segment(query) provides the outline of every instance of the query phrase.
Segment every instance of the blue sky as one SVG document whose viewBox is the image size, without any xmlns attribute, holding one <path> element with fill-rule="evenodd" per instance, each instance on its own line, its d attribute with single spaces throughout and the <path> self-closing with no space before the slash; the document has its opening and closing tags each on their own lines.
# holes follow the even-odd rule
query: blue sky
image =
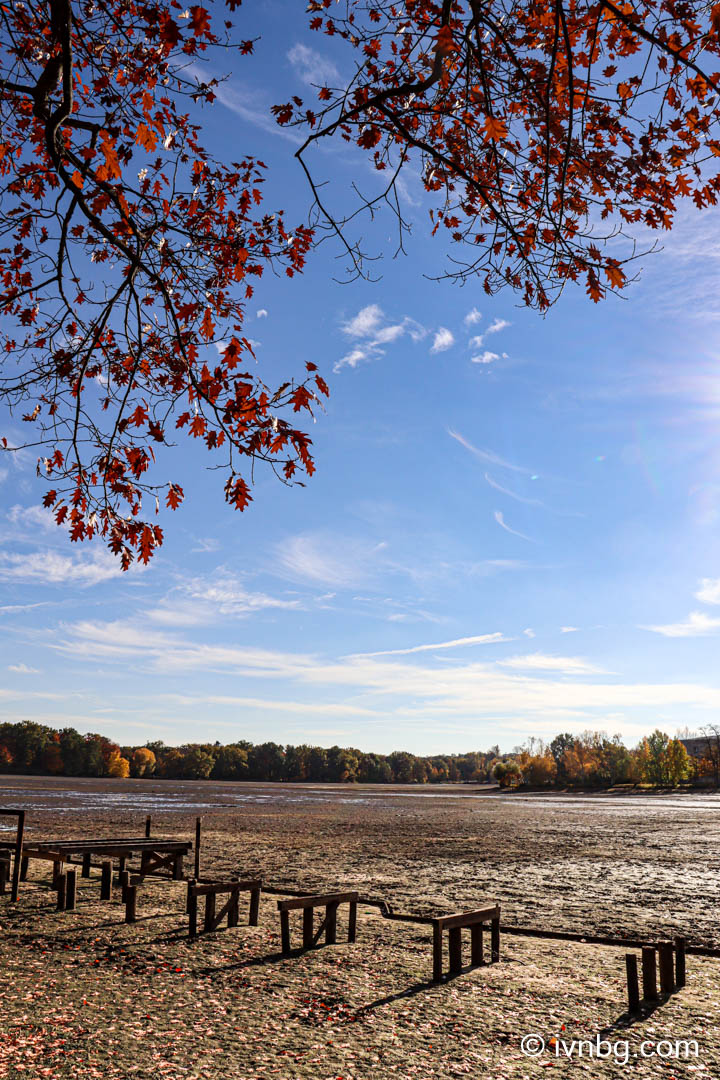
<svg viewBox="0 0 720 1080">
<path fill-rule="evenodd" d="M 410 171 L 403 194 L 413 230 L 407 257 L 394 259 L 393 223 L 389 215 L 365 226 L 367 246 L 387 256 L 372 269 L 382 280 L 339 284 L 340 252 L 327 243 L 314 253 L 301 280 L 265 279 L 248 308 L 247 332 L 257 343 L 258 372 L 272 385 L 316 362 L 331 387 L 330 402 L 311 427 L 318 471 L 305 488 L 284 488 L 269 474 L 258 474 L 253 504 L 241 515 L 223 505 L 221 473 L 207 472 L 199 443 L 182 444 L 167 457 L 167 475 L 185 485 L 186 504 L 161 518 L 167 542 L 148 568 L 123 574 L 102 546 L 72 546 L 41 509 L 32 454 L 0 459 L 1 716 L 101 732 L 120 741 L 265 740 L 351 745 L 376 751 L 456 752 L 593 728 L 634 741 L 658 726 L 670 732 L 716 720 L 720 711 L 720 408 L 718 267 L 720 228 L 715 214 L 687 211 L 624 299 L 592 305 L 579 289 L 567 292 L 545 319 L 518 306 L 513 294 L 487 298 L 479 285 L 431 281 L 444 268 L 444 246 L 429 236 L 426 202 Z M 240 62 L 207 118 L 206 142 L 219 154 L 255 153 L 270 165 L 266 203 L 301 221 L 309 196 L 293 156 L 293 133 L 276 131 L 267 108 L 344 69 L 348 58 L 328 40 L 305 33 L 302 13 L 280 2 L 243 21 L 242 35 L 262 33 L 255 57 Z M 374 178 L 362 159 L 340 148 L 316 153 L 317 174 L 332 179 L 331 196 L 342 206 L 352 178 L 370 190 Z M 17 423 L 2 417 L 4 432 L 19 434 Z"/>
</svg>

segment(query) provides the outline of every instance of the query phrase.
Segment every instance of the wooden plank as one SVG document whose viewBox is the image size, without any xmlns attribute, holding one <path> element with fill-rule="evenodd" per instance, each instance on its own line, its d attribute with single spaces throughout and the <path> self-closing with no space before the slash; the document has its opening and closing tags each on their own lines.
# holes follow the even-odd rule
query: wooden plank
<svg viewBox="0 0 720 1080">
<path fill-rule="evenodd" d="M 500 914 L 500 908 L 497 904 L 472 911 L 437 917 L 433 921 L 439 923 L 442 929 L 447 930 L 453 928 L 470 926 L 475 923 L 490 922 L 499 918 Z"/>
<path fill-rule="evenodd" d="M 296 897 L 286 900 L 278 901 L 278 908 L 281 912 L 309 907 L 323 906 L 327 906 L 332 903 L 338 904 L 343 903 L 358 902 L 359 896 L 358 892 L 347 892 L 345 893 L 323 894 L 300 897 Z"/>
<path fill-rule="evenodd" d="M 78 842 L 56 841 L 44 843 L 32 843 L 25 846 L 28 853 L 39 858 L 44 851 L 59 851 L 63 856 L 88 854 L 95 855 L 109 854 L 128 857 L 134 852 L 155 851 L 164 855 L 177 854 L 187 855 L 192 848 L 192 843 L 188 841 L 150 839 L 143 838 L 132 840 L 76 841 Z"/>
<path fill-rule="evenodd" d="M 636 954 L 626 954 L 625 958 L 626 966 L 627 991 L 628 1001 L 628 1010 L 631 1014 L 640 1010 L 640 1003 L 637 958 Z"/>
<path fill-rule="evenodd" d="M 291 951 L 290 946 L 289 912 L 286 910 L 280 909 L 281 931 L 281 943 L 282 953 L 285 955 Z"/>
<path fill-rule="evenodd" d="M 443 970 L 443 966 L 442 962 L 443 956 L 442 942 L 443 938 L 442 927 L 436 923 L 433 926 L 433 980 L 435 983 L 442 981 Z"/>
<path fill-rule="evenodd" d="M 197 896 L 206 895 L 212 893 L 216 894 L 230 891 L 236 889 L 243 891 L 259 889 L 262 883 L 260 879 L 252 880 L 230 880 L 221 882 L 194 884 L 194 889 Z"/>
<path fill-rule="evenodd" d="M 654 1002 L 658 1000 L 656 962 L 656 950 L 654 946 L 644 946 L 642 949 L 642 970 L 643 996 L 645 1000 Z"/>
<path fill-rule="evenodd" d="M 449 970 L 451 974 L 459 974 L 462 970 L 462 931 L 460 926 L 453 926 L 448 931 L 448 944 Z"/>
<path fill-rule="evenodd" d="M 483 923 L 476 923 L 470 926 L 471 944 L 471 966 L 480 966 L 483 962 Z"/>
</svg>

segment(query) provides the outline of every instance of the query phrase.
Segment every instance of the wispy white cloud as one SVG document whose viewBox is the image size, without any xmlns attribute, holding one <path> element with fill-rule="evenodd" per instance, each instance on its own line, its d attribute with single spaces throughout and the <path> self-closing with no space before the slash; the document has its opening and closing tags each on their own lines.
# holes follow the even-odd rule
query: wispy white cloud
<svg viewBox="0 0 720 1080">
<path fill-rule="evenodd" d="M 712 617 L 703 612 L 691 612 L 685 620 L 675 623 L 660 625 L 649 625 L 640 627 L 667 637 L 678 638 L 708 636 L 714 636 L 720 629 L 720 617 Z"/>
<path fill-rule="evenodd" d="M 448 328 L 440 327 L 435 333 L 430 351 L 435 354 L 446 351 L 454 345 L 455 341 L 454 335 Z"/>
<path fill-rule="evenodd" d="M 476 447 L 463 436 L 459 433 L 449 428 L 447 434 L 480 460 L 492 465 L 508 469 L 515 472 L 531 475 L 531 471 L 525 467 L 519 466 L 509 462 L 490 450 L 484 450 Z"/>
<path fill-rule="evenodd" d="M 471 357 L 471 362 L 477 364 L 490 364 L 500 359 L 499 354 L 487 350 L 482 353 Z"/>
<path fill-rule="evenodd" d="M 540 653 L 514 656 L 498 661 L 500 666 L 522 670 L 547 671 L 555 671 L 567 674 L 593 674 L 604 673 L 603 669 L 599 668 L 583 658 L 548 655 Z"/>
<path fill-rule="evenodd" d="M 18 674 L 40 674 L 40 669 L 29 666 L 24 663 L 20 663 L 15 665 L 8 665 L 8 671 Z"/>
<path fill-rule="evenodd" d="M 89 621 L 68 625 L 47 638 L 47 643 L 77 663 L 116 662 L 122 670 L 130 660 L 138 670 L 183 675 L 197 671 L 222 673 L 227 678 L 240 678 L 243 689 L 247 679 L 269 680 L 274 689 L 290 683 L 292 691 L 282 693 L 281 702 L 302 702 L 305 687 L 323 688 L 325 696 L 342 687 L 341 701 L 377 712 L 386 722 L 416 724 L 440 716 L 475 723 L 480 718 L 517 720 L 521 716 L 524 727 L 543 724 L 560 716 L 587 727 L 590 719 L 595 723 L 612 712 L 645 709 L 651 714 L 661 708 L 680 707 L 714 713 L 720 708 L 720 686 L 689 682 L 628 683 L 609 673 L 602 680 L 555 678 L 553 674 L 586 676 L 583 658 L 548 658 L 532 661 L 510 657 L 511 665 L 474 659 L 461 663 L 457 659 L 433 657 L 432 646 L 425 663 L 416 655 L 356 655 L 336 659 L 311 654 L 282 652 L 243 645 L 195 642 L 174 634 L 153 632 L 139 620 L 109 623 Z"/>
<path fill-rule="evenodd" d="M 473 349 L 478 348 L 482 348 L 487 337 L 497 333 L 509 327 L 512 324 L 506 320 L 496 318 L 490 326 L 484 330 L 482 334 L 473 336 L 469 342 L 469 347 Z"/>
<path fill-rule="evenodd" d="M 0 552 L 0 581 L 31 584 L 92 586 L 112 578 L 120 577 L 122 573 L 119 561 L 103 548 L 96 548 L 76 555 L 66 556 L 50 550 L 46 550 L 29 553 L 18 553 Z"/>
<path fill-rule="evenodd" d="M 523 496 L 503 486 L 496 481 L 486 472 L 484 475 L 487 482 L 494 489 L 512 498 L 517 501 L 528 505 L 539 506 L 544 506 L 541 500 L 534 498 Z"/>
<path fill-rule="evenodd" d="M 522 631 L 523 635 L 527 636 L 529 638 L 533 638 L 537 635 L 535 635 L 535 631 L 531 628 L 527 628 Z"/>
<path fill-rule="evenodd" d="M 512 640 L 513 639 L 505 637 L 500 631 L 487 634 L 472 636 L 438 643 L 421 645 L 398 649 L 377 651 L 358 654 L 352 654 L 354 658 L 405 655 L 464 647 L 471 645 L 500 643 Z"/>
<path fill-rule="evenodd" d="M 298 610 L 302 605 L 298 598 L 277 597 L 249 590 L 239 578 L 224 568 L 220 568 L 215 574 L 201 577 L 189 578 L 163 598 L 156 607 L 144 611 L 143 616 L 153 623 L 167 627 L 188 627 L 214 623 L 219 617 L 230 618 L 242 618 L 266 610 Z"/>
<path fill-rule="evenodd" d="M 262 308 L 257 311 L 256 316 L 259 319 L 265 318 L 269 315 L 267 309 Z"/>
<path fill-rule="evenodd" d="M 357 341 L 350 351 L 335 363 L 333 370 L 337 373 L 344 367 L 356 368 L 360 364 L 381 358 L 386 354 L 385 346 L 393 343 L 407 334 L 415 344 L 426 336 L 427 331 L 420 323 L 408 316 L 399 321 L 391 322 L 378 304 L 370 304 L 361 309 L 341 326 L 342 332 L 348 337 Z"/>
<path fill-rule="evenodd" d="M 560 632 L 564 634 L 571 633 L 579 632 L 579 628 L 572 626 L 560 626 Z"/>
<path fill-rule="evenodd" d="M 464 317 L 464 322 L 466 326 L 470 326 L 475 325 L 481 321 L 482 315 L 480 311 L 474 306 Z"/>
<path fill-rule="evenodd" d="M 712 605 L 720 604 L 720 578 L 715 579 L 707 578 L 702 579 L 698 590 L 694 595 L 696 599 L 705 604 Z"/>
<path fill-rule="evenodd" d="M 339 72 L 335 64 L 316 50 L 302 43 L 297 42 L 287 53 L 287 57 L 298 77 L 305 83 L 312 86 L 338 86 L 341 80 Z"/>
<path fill-rule="evenodd" d="M 234 82 L 220 82 L 213 90 L 219 103 L 246 122 L 268 133 L 298 146 L 304 141 L 294 130 L 278 125 L 271 112 L 272 101 L 269 96 L 248 85 Z M 202 79 L 195 72 L 198 82 Z"/>
<path fill-rule="evenodd" d="M 356 588 L 367 582 L 377 569 L 377 556 L 385 547 L 385 543 L 371 544 L 348 537 L 342 537 L 327 533 L 314 533 L 294 536 L 276 545 L 273 555 L 271 571 L 304 584 L 317 584 L 331 588 Z"/>
<path fill-rule="evenodd" d="M 530 537 L 512 528 L 505 522 L 503 513 L 497 509 L 493 515 L 496 522 L 506 531 L 511 534 L 527 541 L 534 542 Z"/>
</svg>

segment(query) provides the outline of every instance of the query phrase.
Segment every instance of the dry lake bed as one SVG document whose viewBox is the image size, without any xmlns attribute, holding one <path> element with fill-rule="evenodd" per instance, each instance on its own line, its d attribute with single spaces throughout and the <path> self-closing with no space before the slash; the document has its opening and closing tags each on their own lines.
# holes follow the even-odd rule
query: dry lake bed
<svg viewBox="0 0 720 1080">
<path fill-rule="evenodd" d="M 262 896 L 258 927 L 247 927 L 247 902 L 241 902 L 239 927 L 188 940 L 184 884 L 152 878 L 139 890 L 137 923 L 125 926 L 120 899 L 101 903 L 98 872 L 78 881 L 77 910 L 57 913 L 46 865 L 35 861 L 16 905 L 0 897 L 0 1077 L 156 1077 L 228 1080 L 293 1077 L 317 1080 L 379 1080 L 386 1078 L 542 1076 L 546 1069 L 599 1076 L 687 1077 L 720 1076 L 720 958 L 688 956 L 688 986 L 630 1023 L 625 1010 L 624 948 L 503 935 L 501 963 L 474 968 L 439 986 L 431 983 L 430 927 L 386 921 L 372 908 L 360 907 L 356 945 L 343 944 L 345 925 L 340 919 L 338 945 L 282 957 L 276 896 Z M 101 780 L 0 776 L 0 806 L 27 809 L 27 840 L 143 834 L 146 814 L 151 814 L 153 835 L 193 839 L 196 815 L 203 815 L 202 874 L 214 878 L 259 876 L 278 889 L 324 892 L 353 889 L 416 914 L 445 914 L 497 900 L 507 925 L 655 940 L 682 934 L 694 943 L 720 949 L 720 799 L 714 795 L 504 795 L 469 786 L 401 787 Z"/>
</svg>

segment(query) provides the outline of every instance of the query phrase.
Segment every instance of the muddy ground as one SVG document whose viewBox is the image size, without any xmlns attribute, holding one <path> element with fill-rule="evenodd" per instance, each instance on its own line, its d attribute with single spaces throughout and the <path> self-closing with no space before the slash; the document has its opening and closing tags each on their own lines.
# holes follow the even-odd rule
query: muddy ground
<svg viewBox="0 0 720 1080">
<path fill-rule="evenodd" d="M 387 922 L 370 908 L 360 908 L 357 945 L 341 944 L 286 958 L 280 955 L 276 897 L 263 897 L 259 927 L 240 926 L 188 942 L 183 885 L 154 879 L 141 888 L 136 925 L 124 926 L 121 903 L 100 903 L 98 874 L 81 880 L 76 913 L 56 913 L 45 866 L 34 864 L 17 906 L 0 897 L 0 1077 L 153 1077 L 249 1080 L 280 1076 L 308 1080 L 381 1080 L 385 1078 L 541 1076 L 547 1068 L 616 1076 L 720 1076 L 720 960 L 690 957 L 688 987 L 627 1026 L 623 949 L 503 936 L 501 963 L 474 969 L 437 987 L 429 983 L 431 957 L 428 927 Z M 202 872 L 209 877 L 257 875 L 276 886 L 319 891 L 352 888 L 412 912 L 441 914 L 497 899 L 507 924 L 657 939 L 680 932 L 698 943 L 720 946 L 720 856 L 716 796 L 497 797 L 484 789 L 430 789 L 69 780 L 0 777 L 0 805 L 28 808 L 28 838 L 141 834 L 151 812 L 154 834 L 192 838 L 196 813 L 203 814 Z M 522 1054 L 521 1037 L 530 1033 L 544 1037 L 547 1049 L 534 1059 Z M 697 1040 L 687 1048 L 673 1046 L 677 1040 Z"/>
</svg>

